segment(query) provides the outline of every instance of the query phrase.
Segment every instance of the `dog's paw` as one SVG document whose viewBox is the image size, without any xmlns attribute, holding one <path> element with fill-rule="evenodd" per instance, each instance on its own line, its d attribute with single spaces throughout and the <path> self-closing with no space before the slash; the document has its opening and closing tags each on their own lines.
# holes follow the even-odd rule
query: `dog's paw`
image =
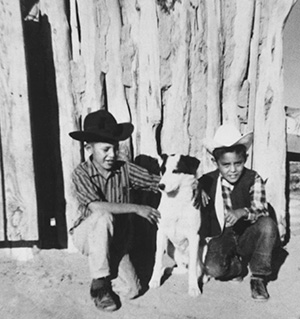
<svg viewBox="0 0 300 319">
<path fill-rule="evenodd" d="M 201 293 L 200 288 L 199 290 L 198 284 L 197 286 L 193 286 L 189 287 L 189 291 L 188 292 L 190 296 L 196 298 L 194 297 L 198 297 Z"/>
<path fill-rule="evenodd" d="M 149 283 L 149 288 L 153 289 L 154 288 L 158 288 L 160 285 L 160 280 L 155 278 L 151 278 L 150 282 Z"/>
<path fill-rule="evenodd" d="M 175 268 L 174 266 L 172 273 L 178 275 L 185 274 L 189 271 L 188 270 L 185 266 L 176 266 Z"/>
</svg>

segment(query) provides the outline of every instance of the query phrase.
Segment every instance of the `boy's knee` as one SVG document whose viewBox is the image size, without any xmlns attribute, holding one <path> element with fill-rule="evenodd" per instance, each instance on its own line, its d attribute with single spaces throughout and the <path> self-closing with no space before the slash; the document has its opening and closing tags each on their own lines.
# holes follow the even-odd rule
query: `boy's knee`
<svg viewBox="0 0 300 319">
<path fill-rule="evenodd" d="M 259 231 L 268 236 L 276 236 L 278 232 L 278 229 L 276 224 L 271 217 L 260 217 L 258 221 Z"/>
<path fill-rule="evenodd" d="M 227 271 L 227 267 L 213 262 L 211 261 L 209 261 L 205 263 L 205 270 L 206 274 L 214 278 L 218 278 L 223 276 L 226 272 Z"/>
<path fill-rule="evenodd" d="M 109 213 L 103 213 L 95 214 L 95 213 L 89 217 L 91 217 L 91 220 L 88 222 L 90 222 L 92 229 L 99 228 L 111 229 L 113 225 L 113 214 Z"/>
</svg>

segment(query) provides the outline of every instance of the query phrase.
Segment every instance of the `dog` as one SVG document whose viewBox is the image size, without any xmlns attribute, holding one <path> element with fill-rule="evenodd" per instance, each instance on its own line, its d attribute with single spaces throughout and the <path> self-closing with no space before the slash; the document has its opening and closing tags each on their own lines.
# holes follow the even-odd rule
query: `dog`
<svg viewBox="0 0 300 319">
<path fill-rule="evenodd" d="M 156 288 L 160 286 L 161 278 L 164 272 L 163 265 L 163 256 L 165 251 L 167 251 L 168 240 L 174 245 L 174 260 L 179 272 L 186 272 L 188 268 L 188 292 L 190 296 L 197 297 L 200 293 L 198 279 L 201 275 L 201 270 L 198 252 L 200 238 L 198 233 L 201 225 L 201 218 L 200 211 L 194 207 L 194 197 L 197 186 L 197 171 L 200 161 L 195 157 L 179 155 L 169 155 L 162 154 L 161 173 L 162 177 L 158 186 L 161 192 L 161 199 L 158 209 L 161 215 L 157 230 L 155 262 L 152 276 L 148 286 L 151 288 Z"/>
</svg>

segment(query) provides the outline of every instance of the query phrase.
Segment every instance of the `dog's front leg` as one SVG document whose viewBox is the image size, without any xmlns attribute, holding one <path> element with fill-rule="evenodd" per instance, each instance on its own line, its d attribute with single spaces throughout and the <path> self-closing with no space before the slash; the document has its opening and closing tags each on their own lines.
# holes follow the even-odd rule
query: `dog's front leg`
<svg viewBox="0 0 300 319">
<path fill-rule="evenodd" d="M 188 280 L 189 288 L 189 295 L 193 297 L 198 297 L 196 296 L 200 295 L 200 291 L 198 283 L 198 269 L 199 261 L 198 257 L 199 239 L 199 235 L 194 235 L 196 236 L 190 236 L 189 241 L 189 271 L 188 276 L 189 276 Z"/>
<path fill-rule="evenodd" d="M 162 263 L 163 261 L 163 257 L 167 244 L 167 238 L 163 232 L 159 229 L 158 228 L 156 242 L 156 246 L 155 263 L 152 276 L 148 286 L 151 288 L 156 288 L 160 286 L 160 284 L 162 273 L 163 267 Z"/>
</svg>

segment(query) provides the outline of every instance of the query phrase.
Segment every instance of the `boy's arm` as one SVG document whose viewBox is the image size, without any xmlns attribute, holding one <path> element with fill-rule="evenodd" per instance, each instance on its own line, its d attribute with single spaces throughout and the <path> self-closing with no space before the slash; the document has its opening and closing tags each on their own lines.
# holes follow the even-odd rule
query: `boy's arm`
<svg viewBox="0 0 300 319">
<path fill-rule="evenodd" d="M 253 223 L 261 216 L 268 216 L 268 212 L 266 198 L 265 186 L 263 180 L 257 173 L 255 176 L 254 183 L 250 189 L 250 207 L 245 207 L 234 210 L 228 213 L 226 217 L 226 222 L 230 224 L 230 225 L 234 225 L 239 219 L 243 218 Z"/>
<path fill-rule="evenodd" d="M 94 214 L 103 214 L 107 213 L 116 214 L 123 214 L 134 213 L 146 219 L 151 223 L 153 224 L 157 223 L 159 218 L 160 218 L 160 213 L 155 209 L 149 206 L 144 205 L 140 205 L 128 203 L 112 203 L 108 202 L 94 201 L 89 204 L 88 207 L 91 211 Z"/>
<path fill-rule="evenodd" d="M 79 166 L 73 171 L 72 178 L 74 194 L 78 202 L 79 206 L 79 211 L 80 211 L 83 218 L 89 216 L 91 212 L 88 208 L 88 206 L 91 202 L 100 200 L 99 199 L 99 197 L 95 190 L 95 186 L 92 183 L 86 171 L 80 166 Z"/>
<path fill-rule="evenodd" d="M 202 176 L 202 177 L 198 179 L 198 184 L 196 189 L 194 192 L 194 206 L 196 209 L 200 209 L 201 207 L 205 207 L 209 204 L 210 198 L 210 197 L 204 189 L 204 185 L 205 181 L 204 180 L 204 176 Z"/>
<path fill-rule="evenodd" d="M 74 185 L 77 199 L 82 209 L 83 215 L 82 217 L 86 217 L 93 213 L 110 213 L 114 214 L 135 213 L 140 216 L 145 218 L 152 223 L 157 223 L 158 219 L 160 216 L 159 212 L 155 209 L 149 206 L 123 203 L 113 203 L 101 201 L 95 190 L 95 187 L 92 183 L 86 171 L 79 167 L 73 172 L 72 178 Z"/>
<path fill-rule="evenodd" d="M 247 217 L 246 219 L 252 222 L 255 222 L 259 217 L 264 216 L 268 216 L 268 210 L 266 198 L 265 184 L 262 179 L 258 174 L 256 174 L 254 183 L 250 190 L 251 204 L 250 208 L 246 207 L 245 209 L 247 212 Z"/>
<path fill-rule="evenodd" d="M 147 190 L 148 191 L 158 192 L 158 184 L 161 178 L 160 176 L 154 174 L 148 173 L 150 172 L 146 169 L 135 164 L 129 162 L 127 163 L 128 167 L 129 177 L 131 186 L 135 189 Z"/>
</svg>

